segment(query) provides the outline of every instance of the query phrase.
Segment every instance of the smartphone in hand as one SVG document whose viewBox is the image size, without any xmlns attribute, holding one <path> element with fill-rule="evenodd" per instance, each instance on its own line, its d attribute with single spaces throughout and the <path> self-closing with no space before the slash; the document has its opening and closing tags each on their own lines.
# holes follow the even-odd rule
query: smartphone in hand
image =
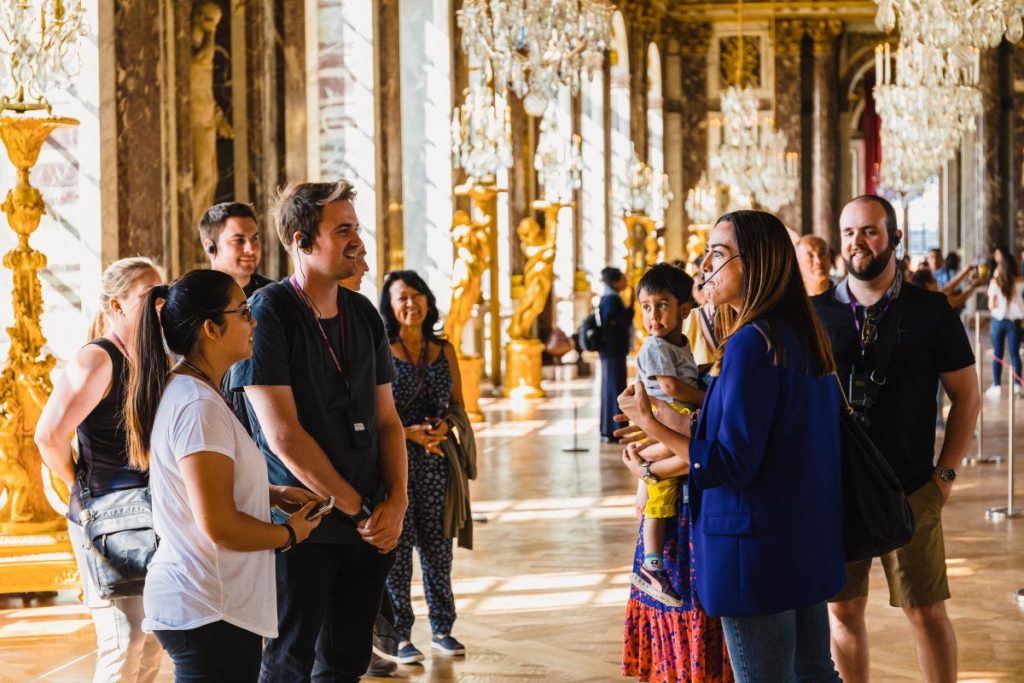
<svg viewBox="0 0 1024 683">
<path fill-rule="evenodd" d="M 306 521 L 312 521 L 328 514 L 334 508 L 334 496 L 329 497 L 322 503 L 313 507 L 306 517 Z"/>
</svg>

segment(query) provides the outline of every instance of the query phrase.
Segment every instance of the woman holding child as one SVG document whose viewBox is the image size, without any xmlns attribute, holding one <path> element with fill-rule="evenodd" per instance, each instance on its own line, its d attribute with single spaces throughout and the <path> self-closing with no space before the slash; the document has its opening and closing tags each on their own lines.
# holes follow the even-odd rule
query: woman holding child
<svg viewBox="0 0 1024 683">
<path fill-rule="evenodd" d="M 649 395 L 641 383 L 621 395 L 620 408 L 639 429 L 627 435 L 623 460 L 634 475 L 659 479 L 689 473 L 694 583 L 699 604 L 711 615 L 720 616 L 737 681 L 839 680 L 830 657 L 826 600 L 842 586 L 845 577 L 842 544 L 839 433 L 839 394 L 828 340 L 814 316 L 801 281 L 792 245 L 781 221 L 762 211 L 738 211 L 724 215 L 710 234 L 707 254 L 702 264 L 704 291 L 710 303 L 733 310 L 735 321 L 720 339 L 707 395 L 697 420 L 680 414 Z M 673 455 L 666 457 L 637 440 L 645 434 Z"/>
<path fill-rule="evenodd" d="M 691 585 L 686 476 L 685 467 L 669 476 L 657 477 L 648 472 L 653 462 L 643 462 L 638 494 L 638 510 L 643 509 L 642 529 L 634 560 L 633 586 L 627 608 L 622 673 L 627 676 L 636 676 L 642 680 L 668 683 L 679 680 L 722 681 L 731 679 L 719 620 L 709 618 L 695 601 Z M 703 401 L 704 393 L 698 386 L 698 369 L 682 327 L 694 303 L 692 278 L 683 271 L 666 263 L 653 266 L 637 284 L 637 300 L 648 335 L 637 356 L 638 377 L 651 395 L 661 400 L 661 404 L 687 419 Z M 642 450 L 645 458 L 669 457 L 674 454 L 661 444 L 651 443 Z"/>
</svg>

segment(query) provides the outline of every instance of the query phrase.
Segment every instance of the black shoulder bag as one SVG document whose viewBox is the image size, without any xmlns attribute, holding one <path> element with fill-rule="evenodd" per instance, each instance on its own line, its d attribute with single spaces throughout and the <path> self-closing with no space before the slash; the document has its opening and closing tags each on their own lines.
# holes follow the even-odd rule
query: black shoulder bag
<svg viewBox="0 0 1024 683">
<path fill-rule="evenodd" d="M 77 474 L 80 510 L 78 515 L 87 543 L 83 549 L 88 571 L 94 579 L 100 596 L 105 599 L 137 596 L 142 595 L 148 565 L 157 548 L 158 538 L 153 527 L 152 509 L 149 488 L 135 488 L 111 492 L 95 498 L 87 486 L 83 470 L 79 466 Z"/>
<path fill-rule="evenodd" d="M 840 394 L 840 436 L 844 505 L 844 548 L 846 561 L 850 562 L 880 556 L 906 545 L 914 535 L 914 516 L 908 500 L 894 472 L 882 453 L 867 435 L 847 397 L 838 376 L 833 372 Z M 900 314 L 896 317 L 892 336 L 886 348 L 880 350 L 872 376 L 879 387 L 885 383 L 885 373 L 898 333 L 898 326 L 902 318 L 902 306 Z"/>
</svg>

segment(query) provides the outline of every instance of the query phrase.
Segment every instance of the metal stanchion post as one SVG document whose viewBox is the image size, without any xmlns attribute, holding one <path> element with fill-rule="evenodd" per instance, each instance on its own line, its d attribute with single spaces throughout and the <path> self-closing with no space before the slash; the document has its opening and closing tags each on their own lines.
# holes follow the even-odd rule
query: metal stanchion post
<svg viewBox="0 0 1024 683">
<path fill-rule="evenodd" d="M 998 455 L 985 455 L 984 450 L 984 411 L 985 403 L 984 398 L 980 404 L 977 426 L 977 454 L 972 458 L 964 457 L 964 464 L 984 464 L 999 463 L 1003 461 L 1003 457 Z M 979 396 L 984 397 L 983 371 L 983 349 L 981 333 L 981 312 L 976 310 L 974 318 L 976 363 L 978 382 Z"/>
<path fill-rule="evenodd" d="M 1024 509 L 1014 507 L 1014 432 L 1016 395 L 1013 388 L 1015 378 L 1011 372 L 1009 385 L 1008 414 L 1008 483 L 1007 506 L 990 508 L 986 512 L 986 518 L 996 521 L 1007 518 L 1017 518 L 1024 517 Z"/>
</svg>

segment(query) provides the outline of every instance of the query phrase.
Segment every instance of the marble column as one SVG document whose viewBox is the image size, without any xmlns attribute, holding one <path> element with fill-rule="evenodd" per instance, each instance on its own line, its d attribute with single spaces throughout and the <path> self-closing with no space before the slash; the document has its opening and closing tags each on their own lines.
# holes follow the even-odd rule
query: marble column
<svg viewBox="0 0 1024 683">
<path fill-rule="evenodd" d="M 774 59 L 775 123 L 777 129 L 785 134 L 787 142 L 787 149 L 796 151 L 802 156 L 812 151 L 801 148 L 801 90 L 799 86 L 801 73 L 801 45 L 805 30 L 805 22 L 800 20 L 784 19 L 776 21 L 775 32 Z M 802 183 L 798 183 L 796 191 L 791 202 L 781 207 L 776 214 L 785 225 L 798 232 L 802 230 L 801 193 Z"/>
<path fill-rule="evenodd" d="M 399 0 L 382 0 L 374 3 L 374 44 L 389 45 L 388 49 L 373 49 L 375 64 L 374 86 L 375 90 L 375 117 L 377 121 L 376 148 L 376 207 L 379 228 L 377 261 L 380 274 L 404 267 L 404 222 L 401 108 L 401 55 L 398 31 L 400 17 Z"/>
<path fill-rule="evenodd" d="M 664 162 L 673 198 L 666 210 L 664 220 L 665 231 L 663 260 L 685 259 L 686 227 L 684 205 L 687 188 L 683 184 L 683 115 L 684 99 L 682 85 L 682 60 L 679 40 L 674 38 L 667 42 L 667 53 L 664 59 L 665 66 L 663 74 L 664 138 Z M 670 30 L 668 35 L 674 35 L 674 30 Z"/>
<path fill-rule="evenodd" d="M 1004 80 L 1008 75 L 1000 57 L 1000 48 L 982 50 L 980 70 L 981 76 L 979 86 L 982 92 L 983 112 L 979 138 L 981 142 L 983 202 L 983 220 L 984 240 L 988 249 L 1000 245 L 1007 245 L 1010 241 L 1010 225 L 1006 219 L 1005 208 L 1008 198 L 1004 156 L 1001 148 L 1010 141 L 1004 139 L 1004 103 L 1003 98 Z"/>
<path fill-rule="evenodd" d="M 710 22 L 686 22 L 679 24 L 676 36 L 679 46 L 680 119 L 682 123 L 682 159 L 680 184 L 682 189 L 681 195 L 684 200 L 686 192 L 698 183 L 701 175 L 708 168 L 708 141 L 707 118 L 708 113 L 707 82 L 708 56 L 712 27 Z M 694 221 L 687 215 L 684 222 L 687 226 Z M 682 239 L 685 245 L 685 234 Z"/>
<path fill-rule="evenodd" d="M 813 91 L 813 105 L 814 109 L 812 154 L 813 182 L 813 233 L 828 240 L 830 244 L 838 244 L 837 201 L 839 171 L 838 166 L 838 101 L 837 38 L 842 30 L 842 22 L 837 20 L 816 20 L 807 22 L 807 31 L 813 41 L 814 48 Z"/>
<path fill-rule="evenodd" d="M 1024 89 L 1015 86 L 1013 94 L 1013 122 L 1012 169 L 1014 174 L 1012 187 L 1013 193 L 1014 219 L 1014 241 L 1018 256 L 1020 248 L 1024 248 Z M 1012 72 L 1015 83 L 1024 76 L 1024 45 L 1019 44 L 1013 49 Z"/>
<path fill-rule="evenodd" d="M 159 3 L 148 0 L 123 0 L 101 7 L 100 35 L 101 73 L 101 193 L 110 199 L 104 203 L 103 263 L 131 254 L 142 254 L 154 258 L 175 275 L 181 271 L 178 238 L 188 231 L 191 220 L 191 138 L 189 118 L 189 41 L 190 7 L 185 3 Z M 167 128 L 175 132 L 169 137 L 160 134 Z"/>
</svg>

